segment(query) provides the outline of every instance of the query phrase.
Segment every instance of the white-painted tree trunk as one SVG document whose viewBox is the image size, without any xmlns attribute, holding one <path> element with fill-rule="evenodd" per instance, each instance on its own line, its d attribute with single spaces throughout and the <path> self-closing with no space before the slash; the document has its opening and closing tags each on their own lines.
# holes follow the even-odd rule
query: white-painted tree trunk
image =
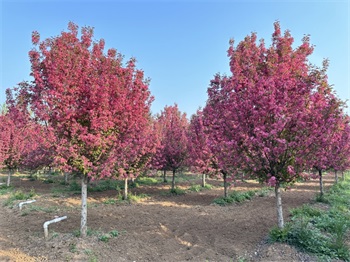
<svg viewBox="0 0 350 262">
<path fill-rule="evenodd" d="M 205 187 L 206 185 L 206 174 L 203 173 L 202 176 L 202 187 Z"/>
<path fill-rule="evenodd" d="M 64 180 L 65 184 L 68 184 L 68 172 L 64 172 Z"/>
<path fill-rule="evenodd" d="M 87 233 L 87 190 L 88 178 L 84 175 L 82 179 L 81 196 L 81 225 L 80 229 L 81 237 L 86 237 Z"/>
<path fill-rule="evenodd" d="M 9 169 L 7 179 L 7 187 L 11 186 L 10 185 L 12 172 L 12 169 Z"/>
<path fill-rule="evenodd" d="M 335 183 L 338 183 L 338 174 L 336 170 L 335 170 L 334 174 L 335 172 Z"/>
<path fill-rule="evenodd" d="M 319 171 L 319 179 L 320 193 L 321 198 L 324 194 L 323 180 L 322 171 L 321 169 L 317 170 Z"/>
<path fill-rule="evenodd" d="M 223 174 L 224 182 L 224 197 L 227 198 L 228 194 L 228 187 L 227 178 L 227 174 L 225 173 Z"/>
<path fill-rule="evenodd" d="M 278 226 L 280 229 L 284 228 L 284 220 L 283 216 L 282 201 L 280 187 L 280 185 L 278 184 L 275 185 L 275 190 L 276 204 L 277 212 Z"/>
<path fill-rule="evenodd" d="M 124 180 L 124 189 L 123 196 L 123 200 L 127 200 L 128 198 L 128 180 L 126 177 Z"/>
<path fill-rule="evenodd" d="M 175 172 L 177 171 L 173 170 L 172 184 L 172 190 L 175 190 Z"/>
</svg>

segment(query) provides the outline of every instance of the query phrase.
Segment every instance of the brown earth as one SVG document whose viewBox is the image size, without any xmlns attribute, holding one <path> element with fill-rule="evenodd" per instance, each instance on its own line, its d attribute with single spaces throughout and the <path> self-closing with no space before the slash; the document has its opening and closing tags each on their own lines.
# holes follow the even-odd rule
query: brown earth
<svg viewBox="0 0 350 262">
<path fill-rule="evenodd" d="M 89 193 L 88 203 L 88 225 L 91 235 L 84 239 L 74 236 L 80 226 L 80 195 L 55 193 L 51 190 L 58 183 L 46 184 L 41 181 L 31 181 L 23 176 L 13 178 L 13 187 L 28 191 L 33 188 L 37 194 L 35 203 L 23 206 L 22 211 L 16 206 L 3 206 L 9 194 L 0 196 L 0 253 L 0 261 L 141 261 L 317 261 L 316 258 L 300 252 L 294 248 L 284 244 L 268 244 L 267 239 L 268 232 L 277 222 L 273 190 L 265 197 L 255 197 L 249 201 L 224 207 L 211 204 L 213 199 L 222 195 L 223 189 L 219 187 L 199 192 L 189 192 L 184 195 L 168 195 L 169 184 L 161 184 L 150 186 L 141 186 L 130 190 L 135 194 L 145 193 L 150 196 L 137 203 L 128 204 L 119 201 L 115 204 L 106 204 L 106 200 L 116 199 L 116 190 Z M 294 186 L 291 190 L 283 191 L 282 197 L 285 219 L 288 220 L 290 209 L 312 201 L 318 189 L 318 181 L 310 181 Z M 54 218 L 67 215 L 67 219 L 49 226 L 49 238 L 44 240 L 43 223 Z M 247 190 L 262 187 L 253 181 L 239 183 L 233 190 Z M 120 234 L 116 237 L 111 237 L 108 242 L 102 241 L 101 235 L 108 233 L 116 229 Z M 191 184 L 200 182 L 200 177 L 178 184 L 183 188 L 188 188 Z M 333 183 L 333 175 L 326 175 L 324 180 L 326 187 Z M 222 181 L 209 180 L 210 184 L 218 186 Z M 0 174 L 0 182 L 6 176 Z"/>
</svg>

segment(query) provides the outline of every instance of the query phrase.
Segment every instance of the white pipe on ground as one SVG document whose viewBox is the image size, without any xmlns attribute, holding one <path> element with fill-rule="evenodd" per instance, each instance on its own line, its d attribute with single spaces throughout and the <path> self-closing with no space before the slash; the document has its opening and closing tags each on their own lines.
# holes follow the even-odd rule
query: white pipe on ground
<svg viewBox="0 0 350 262">
<path fill-rule="evenodd" d="M 23 205 L 28 204 L 35 202 L 37 201 L 35 200 L 27 200 L 29 201 L 20 202 L 19 205 L 19 209 L 21 210 Z"/>
<path fill-rule="evenodd" d="M 67 216 L 62 216 L 64 217 L 59 217 L 49 221 L 47 221 L 43 224 L 44 230 L 44 234 L 46 239 L 48 236 L 48 225 L 52 224 L 53 223 L 59 222 L 65 219 L 67 219 Z"/>
</svg>

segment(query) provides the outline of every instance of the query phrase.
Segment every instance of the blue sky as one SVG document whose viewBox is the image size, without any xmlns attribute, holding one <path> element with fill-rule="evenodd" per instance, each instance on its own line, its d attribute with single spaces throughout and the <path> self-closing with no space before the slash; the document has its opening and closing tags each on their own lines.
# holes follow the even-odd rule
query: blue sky
<svg viewBox="0 0 350 262">
<path fill-rule="evenodd" d="M 39 1 L 23 0 L 1 0 L 1 69 L 0 104 L 5 102 L 5 88 L 12 87 L 24 80 L 31 80 L 28 52 L 31 48 L 31 32 L 36 29 L 41 35 L 41 39 L 59 35 L 61 31 L 66 30 L 68 22 L 72 21 L 81 26 L 91 26 L 95 28 L 95 39 L 105 38 L 107 48 L 114 47 L 125 56 L 125 62 L 131 57 L 136 57 L 138 68 L 145 70 L 145 75 L 151 79 L 150 89 L 155 98 L 152 107 L 152 113 L 158 113 L 167 105 L 178 104 L 180 110 L 190 115 L 205 104 L 207 97 L 206 91 L 210 81 L 217 72 L 229 73 L 227 52 L 229 39 L 234 37 L 236 44 L 253 31 L 258 33 L 258 37 L 270 42 L 274 21 L 279 20 L 283 31 L 288 28 L 295 40 L 295 46 L 299 45 L 304 34 L 311 34 L 311 43 L 315 45 L 315 50 L 310 59 L 315 65 L 321 65 L 323 57 L 331 60 L 328 72 L 329 82 L 342 100 L 350 100 L 350 59 L 349 48 L 350 44 L 349 19 L 349 0 L 327 1 L 317 0 L 273 1 L 235 1 L 221 0 L 215 1 L 185 0 L 161 1 L 90 1 L 67 1 L 43 0 Z M 346 110 L 350 115 L 350 108 Z"/>
</svg>

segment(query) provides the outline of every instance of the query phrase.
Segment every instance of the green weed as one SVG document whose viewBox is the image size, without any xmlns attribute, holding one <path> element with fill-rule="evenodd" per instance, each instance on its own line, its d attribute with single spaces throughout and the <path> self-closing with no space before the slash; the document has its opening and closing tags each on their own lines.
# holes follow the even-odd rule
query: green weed
<svg viewBox="0 0 350 262">
<path fill-rule="evenodd" d="M 186 191 L 185 190 L 178 187 L 173 188 L 175 189 L 170 189 L 170 194 L 175 195 L 181 195 L 186 194 Z"/>
<path fill-rule="evenodd" d="M 156 178 L 150 177 L 138 177 L 136 180 L 139 185 L 156 185 L 162 182 L 162 181 Z"/>
<path fill-rule="evenodd" d="M 34 197 L 35 196 L 36 196 L 35 190 L 32 188 L 29 192 L 25 192 L 20 189 L 12 192 L 11 193 L 9 197 L 4 203 L 5 206 L 9 206 L 13 205 L 13 203 L 17 200 L 26 200 Z"/>
<path fill-rule="evenodd" d="M 7 187 L 6 185 L 0 185 L 0 195 L 5 195 L 13 191 L 13 187 L 11 186 Z"/>
<path fill-rule="evenodd" d="M 213 200 L 213 203 L 223 206 L 234 203 L 239 203 L 248 200 L 252 199 L 255 196 L 256 192 L 251 190 L 249 191 L 241 191 L 243 192 L 238 191 L 234 191 L 231 193 L 226 197 L 220 197 Z"/>
<path fill-rule="evenodd" d="M 149 196 L 149 195 L 141 193 L 142 194 L 135 195 L 137 194 L 129 194 L 128 197 L 129 202 L 138 202 L 142 199 L 148 198 Z"/>
<path fill-rule="evenodd" d="M 202 186 L 200 185 L 193 185 L 187 190 L 195 192 L 200 192 L 202 190 Z"/>
</svg>

